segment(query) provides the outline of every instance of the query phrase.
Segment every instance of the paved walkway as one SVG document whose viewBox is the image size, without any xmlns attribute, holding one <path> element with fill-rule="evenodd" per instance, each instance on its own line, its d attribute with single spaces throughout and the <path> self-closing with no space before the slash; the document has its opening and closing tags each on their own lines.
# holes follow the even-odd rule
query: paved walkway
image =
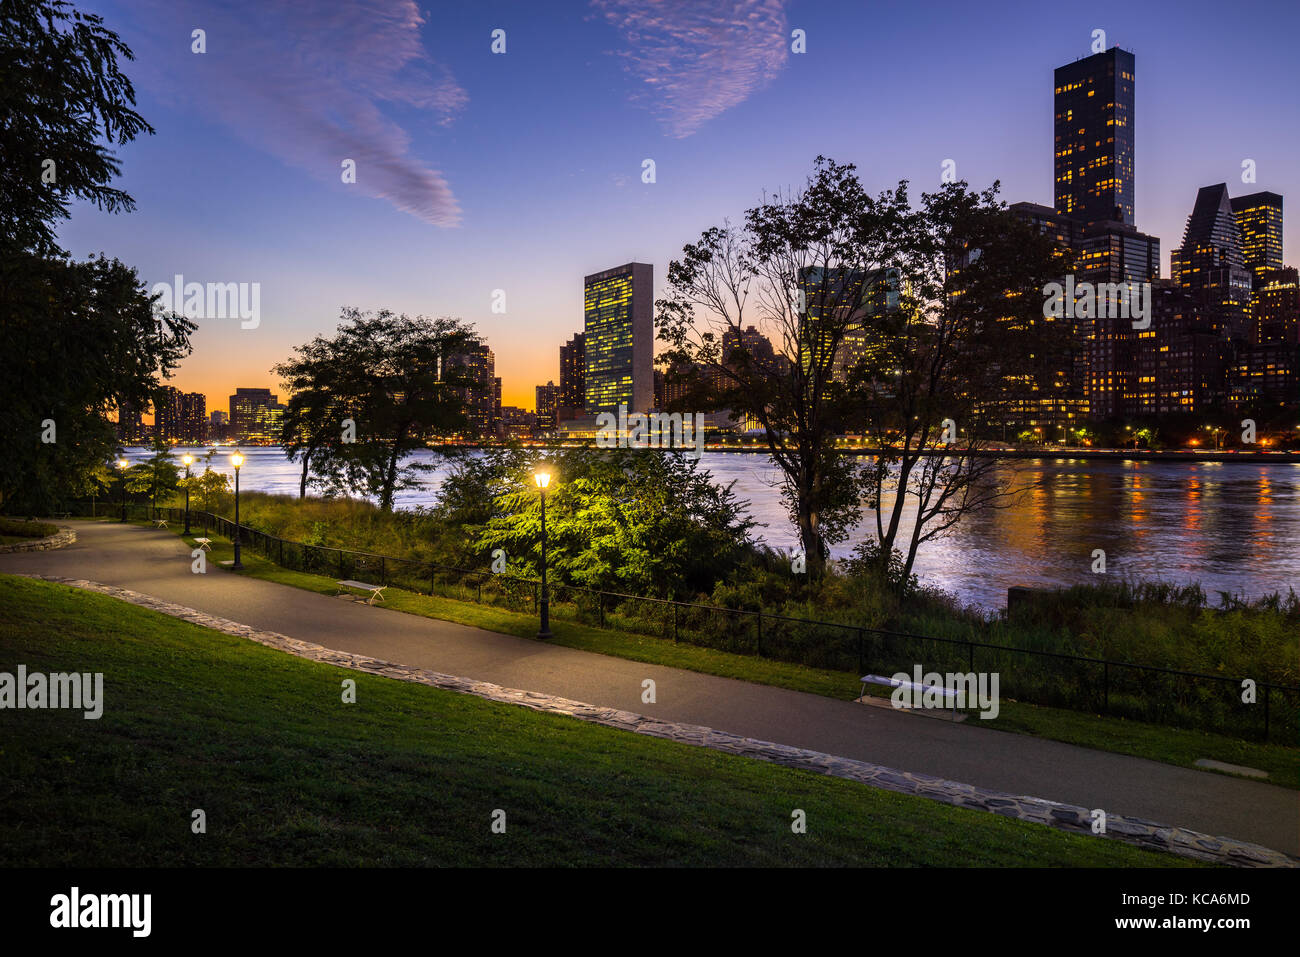
<svg viewBox="0 0 1300 957">
<path fill-rule="evenodd" d="M 1275 786 L 980 727 L 978 719 L 958 724 L 813 695 L 621 659 L 399 613 L 271 583 L 229 575 L 214 567 L 205 577 L 191 574 L 189 553 L 179 539 L 168 532 L 134 526 L 77 522 L 78 544 L 58 551 L 0 556 L 0 573 L 29 573 L 79 577 L 123 587 L 211 614 L 332 648 L 412 666 L 720 730 L 1013 793 L 1048 799 L 1257 843 L 1300 856 L 1300 793 Z M 642 680 L 656 680 L 657 704 L 641 702 Z"/>
</svg>

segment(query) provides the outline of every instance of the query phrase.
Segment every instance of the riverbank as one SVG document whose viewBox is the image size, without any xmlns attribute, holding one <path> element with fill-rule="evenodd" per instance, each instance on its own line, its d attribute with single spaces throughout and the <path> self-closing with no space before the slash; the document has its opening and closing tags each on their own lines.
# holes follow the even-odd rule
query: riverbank
<svg viewBox="0 0 1300 957">
<path fill-rule="evenodd" d="M 1109 449 L 1053 447 L 1035 448 L 996 447 L 976 452 L 977 456 L 995 459 L 1038 459 L 1086 461 L 1104 461 L 1227 462 L 1281 464 L 1300 463 L 1300 451 L 1248 451 L 1232 450 L 1210 451 L 1193 450 Z M 761 444 L 706 444 L 703 451 L 710 453 L 767 454 L 767 448 Z M 842 445 L 835 450 L 841 455 L 877 455 L 882 453 L 878 447 Z M 525 447 L 551 450 L 589 447 L 590 443 L 561 443 L 529 442 Z M 431 445 L 431 450 L 440 451 L 500 447 L 493 445 Z M 929 450 L 920 453 L 925 456 L 944 456 L 948 454 L 945 450 Z"/>
<path fill-rule="evenodd" d="M 609 592 L 598 605 L 588 590 L 566 587 L 556 553 L 552 582 L 552 615 L 638 633 L 663 635 L 695 645 L 861 675 L 864 661 L 906 670 L 920 660 L 940 670 L 957 666 L 1003 671 L 1008 681 L 1003 692 L 1018 699 L 1171 724 L 1257 734 L 1267 722 L 1255 709 L 1238 707 L 1233 675 L 1287 687 L 1300 686 L 1300 599 L 1292 592 L 1249 602 L 1221 595 L 1217 604 L 1198 586 L 1094 580 L 1087 585 L 1033 594 L 1010 614 L 979 612 L 931 590 L 896 591 L 847 567 L 811 583 L 761 559 L 742 564 L 717 582 L 711 593 L 646 596 L 636 600 Z M 435 514 L 386 513 L 364 501 L 306 499 L 250 493 L 242 497 L 246 554 L 261 553 L 294 571 L 374 581 L 520 610 L 533 608 L 533 581 L 490 573 L 492 557 L 473 546 L 474 531 Z M 1284 727 L 1296 704 L 1285 694 L 1273 701 L 1275 728 Z M 1105 661 L 1123 664 L 1118 668 L 1101 668 Z"/>
<path fill-rule="evenodd" d="M 982 457 L 1013 460 L 1030 459 L 1084 461 L 1152 461 L 1181 463 L 1202 462 L 1286 464 L 1300 462 L 1300 451 L 1193 450 L 1105 449 L 1078 447 L 1057 447 L 1027 448 L 997 447 L 975 452 Z M 768 451 L 762 444 L 726 443 L 705 444 L 704 452 L 766 455 Z M 429 451 L 439 453 L 472 451 L 507 447 L 500 443 L 433 443 L 428 446 Z M 592 447 L 593 443 L 526 441 L 521 444 L 526 448 L 542 450 L 557 450 Z M 877 447 L 842 445 L 835 450 L 841 455 L 877 455 L 882 451 Z M 215 446 L 218 450 L 279 449 L 276 445 L 222 445 Z M 933 450 L 920 453 L 924 455 L 947 455 L 943 450 Z M 149 446 L 125 446 L 143 452 L 152 452 Z"/>
<path fill-rule="evenodd" d="M 1026 457 L 997 464 L 997 478 L 1029 489 L 1008 508 L 968 516 L 947 535 L 923 546 L 915 570 L 921 582 L 954 595 L 960 603 L 994 611 L 1004 608 L 1009 587 L 1054 588 L 1098 582 L 1093 553 L 1099 548 L 1106 553 L 1105 579 L 1156 580 L 1186 584 L 1198 581 L 1208 594 L 1228 593 L 1256 598 L 1294 586 L 1300 573 L 1300 468 L 1285 462 L 1136 460 L 1119 454 L 1091 461 L 1067 455 Z M 779 472 L 764 453 L 726 454 L 709 451 L 700 463 L 718 485 L 732 485 L 755 522 L 754 539 L 771 548 L 790 551 L 799 545 L 782 498 Z M 241 489 L 297 497 L 302 468 L 276 447 L 242 448 Z M 407 512 L 436 507 L 451 469 L 439 455 L 423 451 L 412 458 L 431 467 L 415 486 L 397 492 L 395 507 Z M 832 545 L 832 558 L 845 560 L 859 542 L 874 538 L 874 513 L 867 511 L 843 541 Z M 211 466 L 234 480 L 228 447 L 211 458 Z M 175 449 L 196 455 L 196 473 L 207 466 L 206 449 Z M 143 453 L 131 453 L 131 462 L 148 457 Z M 113 487 L 109 498 L 117 502 L 120 489 Z"/>
</svg>

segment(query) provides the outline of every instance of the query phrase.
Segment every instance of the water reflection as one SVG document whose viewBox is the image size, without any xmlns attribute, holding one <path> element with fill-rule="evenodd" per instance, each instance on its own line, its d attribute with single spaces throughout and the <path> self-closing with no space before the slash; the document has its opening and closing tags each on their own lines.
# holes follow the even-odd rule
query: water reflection
<svg viewBox="0 0 1300 957">
<path fill-rule="evenodd" d="M 1030 484 L 1013 506 L 971 517 L 942 538 L 924 545 L 915 569 L 922 580 L 957 594 L 961 599 L 990 609 L 1003 606 L 1007 587 L 1017 584 L 1046 587 L 1097 580 L 1091 571 L 1093 549 L 1104 549 L 1108 576 L 1156 578 L 1182 583 L 1199 581 L 1211 595 L 1221 590 L 1254 596 L 1300 584 L 1300 464 L 1166 463 L 1143 461 L 1089 461 L 1053 458 L 1009 462 L 999 470 L 998 479 Z M 704 464 L 721 483 L 734 481 L 737 494 L 750 502 L 760 537 L 772 546 L 791 549 L 797 542 L 779 497 L 780 473 L 763 453 L 705 453 Z M 298 471 L 277 448 L 250 448 L 240 475 L 243 488 L 297 495 Z M 440 469 L 430 473 L 423 487 L 397 493 L 399 508 L 430 504 L 446 473 Z M 836 557 L 847 557 L 856 543 L 874 534 L 874 515 L 867 515 L 851 539 L 833 548 Z M 213 468 L 230 472 L 228 449 L 213 459 Z M 910 524 L 916 510 L 911 506 L 904 520 Z M 195 471 L 204 467 L 201 449 Z M 138 451 L 128 457 L 138 460 L 146 455 Z"/>
</svg>

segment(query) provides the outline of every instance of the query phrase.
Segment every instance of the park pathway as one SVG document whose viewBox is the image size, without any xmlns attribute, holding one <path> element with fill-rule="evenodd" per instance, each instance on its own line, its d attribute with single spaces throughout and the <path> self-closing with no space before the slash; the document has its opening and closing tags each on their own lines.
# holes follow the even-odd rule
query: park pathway
<svg viewBox="0 0 1300 957">
<path fill-rule="evenodd" d="M 131 525 L 73 522 L 79 541 L 71 547 L 46 552 L 0 555 L 0 573 L 56 575 L 115 585 L 267 631 L 400 664 L 731 732 L 739 735 L 824 752 L 991 789 L 1091 808 L 1251 842 L 1300 857 L 1300 793 L 1273 785 L 984 728 L 977 719 L 958 724 L 778 688 L 612 657 L 391 611 L 211 569 L 207 575 L 191 574 L 189 552 L 175 534 Z M 642 703 L 642 681 L 656 681 L 657 703 Z"/>
</svg>

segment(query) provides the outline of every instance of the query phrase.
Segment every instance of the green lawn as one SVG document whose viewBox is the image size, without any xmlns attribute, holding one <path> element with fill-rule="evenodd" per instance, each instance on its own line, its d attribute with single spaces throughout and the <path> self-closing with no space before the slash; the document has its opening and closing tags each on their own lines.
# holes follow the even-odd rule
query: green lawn
<svg viewBox="0 0 1300 957">
<path fill-rule="evenodd" d="M 1245 740 L 1235 737 L 1036 705 L 1004 699 L 996 720 L 973 719 L 983 726 L 1189 767 L 1201 757 L 1268 771 L 1270 783 L 1300 790 L 1300 748 Z M 819 669 L 561 620 L 552 618 L 553 643 L 623 658 L 679 668 L 844 699 L 857 698 L 861 686 L 855 674 Z M 385 593 L 387 608 L 527 638 L 536 637 L 537 617 L 494 606 L 418 594 L 391 587 Z M 245 575 L 331 595 L 338 593 L 335 578 L 283 569 L 246 548 L 242 552 Z M 234 553 L 228 541 L 215 539 L 209 561 L 216 567 Z M 887 689 L 872 687 L 868 692 L 887 696 Z"/>
<path fill-rule="evenodd" d="M 34 521 L 26 521 L 10 518 L 0 517 L 0 545 L 12 544 L 20 542 L 48 537 L 54 535 L 58 530 L 57 526 L 49 523 Z"/>
<path fill-rule="evenodd" d="M 131 605 L 50 583 L 0 575 L 0 670 L 101 671 L 105 674 L 104 716 L 93 722 L 72 711 L 0 711 L 0 866 L 279 865 L 759 865 L 1170 866 L 1189 862 L 1105 839 L 1076 835 L 804 772 L 304 660 Z M 357 680 L 357 704 L 341 703 L 343 678 Z M 493 809 L 506 810 L 507 834 L 490 833 Z M 191 834 L 191 812 L 206 811 L 208 833 Z M 791 811 L 807 812 L 807 834 L 791 833 Z"/>
</svg>

